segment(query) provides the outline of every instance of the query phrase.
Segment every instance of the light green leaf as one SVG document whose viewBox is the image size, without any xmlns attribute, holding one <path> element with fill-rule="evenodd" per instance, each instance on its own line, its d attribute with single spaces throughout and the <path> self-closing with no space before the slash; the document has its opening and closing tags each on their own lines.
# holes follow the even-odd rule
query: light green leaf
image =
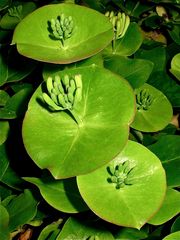
<svg viewBox="0 0 180 240">
<path fill-rule="evenodd" d="M 180 193 L 177 191 L 172 189 L 168 189 L 163 204 L 157 213 L 153 216 L 148 223 L 152 224 L 153 225 L 159 225 L 163 224 L 171 219 L 175 216 L 180 212 Z"/>
<path fill-rule="evenodd" d="M 167 185 L 170 187 L 176 187 L 180 186 L 180 147 L 179 149 L 180 143 L 180 136 L 170 135 L 166 135 L 168 136 L 163 136 L 155 143 L 147 147 L 151 150 L 151 151 L 157 155 L 162 162 L 162 164 L 166 172 L 167 180 Z"/>
<path fill-rule="evenodd" d="M 17 45 L 17 48 L 20 54 L 24 55 L 37 60 L 45 62 L 58 63 L 62 63 L 62 64 L 74 62 L 86 58 L 95 54 L 105 48 L 112 39 L 113 35 L 112 25 L 105 16 L 96 11 L 83 6 L 72 4 L 54 4 L 52 5 L 48 5 L 38 9 L 24 19 L 17 27 L 14 34 L 12 42 Z M 56 37 L 52 36 L 51 19 L 57 20 L 63 13 L 65 17 L 72 17 L 73 25 L 72 31 L 69 38 L 64 41 L 64 43 Z"/>
<path fill-rule="evenodd" d="M 180 231 L 179 231 L 172 233 L 164 238 L 162 239 L 165 240 L 179 240 L 180 238 Z"/>
<path fill-rule="evenodd" d="M 149 218 L 155 214 L 159 208 L 164 198 L 166 189 L 166 182 L 165 173 L 159 160 L 155 155 L 142 145 L 128 140 L 128 143 L 120 154 L 115 159 L 105 166 L 102 167 L 91 173 L 77 177 L 77 181 L 80 193 L 91 210 L 101 218 L 116 225 L 125 226 L 139 229 L 147 222 Z M 118 168 L 122 171 L 119 173 Z"/>
<path fill-rule="evenodd" d="M 122 78 L 105 69 L 94 66 L 93 67 L 70 69 L 59 74 L 61 78 L 66 74 L 73 76 L 80 74 L 82 77 L 83 88 L 82 86 L 82 99 L 77 106 L 75 110 L 79 120 L 78 124 L 67 112 L 63 111 L 52 112 L 48 110 L 48 106 L 42 101 L 42 91 L 44 83 L 36 90 L 30 101 L 27 113 L 26 113 L 23 125 L 23 138 L 26 150 L 37 165 L 42 169 L 46 168 L 50 170 L 54 177 L 58 179 L 66 178 L 86 173 L 94 170 L 108 162 L 122 150 L 128 138 L 129 129 L 129 125 L 134 115 L 134 96 L 132 90 L 127 82 Z"/>
<path fill-rule="evenodd" d="M 34 184 L 38 187 L 44 199 L 53 207 L 60 211 L 70 213 L 75 213 L 83 211 L 88 210 L 87 206 L 84 202 L 81 196 L 77 187 L 76 180 L 74 178 L 62 180 L 55 180 L 52 178 L 48 177 L 40 179 L 36 178 L 30 178 L 26 177 L 25 180 Z"/>
<path fill-rule="evenodd" d="M 180 80 L 180 53 L 176 54 L 173 58 L 171 62 L 171 69 L 170 70 L 173 75 L 179 80 Z"/>
<path fill-rule="evenodd" d="M 145 132 L 155 132 L 161 130 L 167 126 L 170 122 L 172 118 L 173 113 L 171 104 L 163 93 L 150 85 L 145 83 L 143 86 L 135 90 L 137 110 L 135 118 L 132 124 L 131 123 L 131 127 L 137 130 Z"/>
<path fill-rule="evenodd" d="M 148 237 L 148 235 L 145 231 L 141 230 L 134 229 L 132 228 L 121 228 L 115 236 L 115 239 L 120 240 L 139 240 L 144 239 Z"/>
<path fill-rule="evenodd" d="M 105 55 L 105 59 L 104 64 L 105 68 L 106 68 L 114 72 L 128 80 L 132 87 L 134 88 L 138 88 L 144 84 L 148 79 L 153 69 L 154 64 L 150 61 L 141 59 L 131 59 L 113 54 L 111 55 Z"/>
</svg>

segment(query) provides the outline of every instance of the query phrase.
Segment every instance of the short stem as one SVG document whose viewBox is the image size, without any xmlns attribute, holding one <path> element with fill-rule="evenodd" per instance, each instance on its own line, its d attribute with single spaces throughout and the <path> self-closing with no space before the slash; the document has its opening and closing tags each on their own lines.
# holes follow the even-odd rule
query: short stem
<svg viewBox="0 0 180 240">
<path fill-rule="evenodd" d="M 80 118 L 78 113 L 77 112 L 73 110 L 69 110 L 77 124 L 80 125 L 82 123 L 82 119 Z"/>
</svg>

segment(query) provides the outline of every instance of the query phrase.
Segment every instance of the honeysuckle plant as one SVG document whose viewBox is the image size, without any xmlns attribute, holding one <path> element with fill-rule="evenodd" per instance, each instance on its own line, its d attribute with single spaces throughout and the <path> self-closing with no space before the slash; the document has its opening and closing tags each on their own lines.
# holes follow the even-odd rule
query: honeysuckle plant
<svg viewBox="0 0 180 240">
<path fill-rule="evenodd" d="M 179 21 L 179 1 L 174 0 L 164 1 L 103 0 L 99 1 L 91 0 L 42 1 L 4 0 L 0 2 L 0 240 L 104 240 L 139 240 L 143 239 L 152 240 L 173 240 L 180 239 L 180 197 L 179 188 L 180 184 L 179 115 L 180 101 L 179 68 L 180 41 L 178 37 L 180 32 Z"/>
</svg>

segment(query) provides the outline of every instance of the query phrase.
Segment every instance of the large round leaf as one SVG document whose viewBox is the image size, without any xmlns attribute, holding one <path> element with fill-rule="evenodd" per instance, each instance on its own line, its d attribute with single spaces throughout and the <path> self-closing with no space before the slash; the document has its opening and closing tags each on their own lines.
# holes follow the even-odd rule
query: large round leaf
<svg viewBox="0 0 180 240">
<path fill-rule="evenodd" d="M 59 210 L 60 211 L 68 213 L 75 213 L 87 210 L 88 208 L 87 206 L 82 199 L 80 195 L 77 187 L 76 180 L 75 178 L 66 179 L 62 180 L 55 180 L 52 178 L 45 178 L 39 179 L 41 178 L 32 178 L 26 177 L 25 180 L 34 184 L 38 187 L 44 199 L 53 207 Z"/>
<path fill-rule="evenodd" d="M 152 86 L 148 84 L 145 84 L 139 88 L 135 90 L 137 106 L 137 110 L 135 118 L 132 124 L 131 123 L 131 127 L 137 130 L 145 132 L 155 132 L 161 130 L 167 125 L 169 124 L 172 118 L 172 107 L 170 103 L 164 94 L 160 91 Z"/>
<path fill-rule="evenodd" d="M 49 112 L 47 106 L 42 101 L 42 85 L 35 92 L 29 104 L 29 107 L 24 120 L 23 129 L 23 139 L 27 151 L 36 164 L 42 169 L 46 168 L 50 170 L 53 176 L 58 179 L 62 178 L 66 178 L 86 173 L 94 170 L 113 159 L 122 149 L 127 142 L 129 130 L 129 125 L 134 115 L 134 97 L 133 92 L 129 85 L 125 80 L 105 69 L 96 67 L 71 69 L 61 73 L 61 77 L 68 73 L 71 77 L 77 74 L 81 74 L 83 85 L 82 99 L 78 106 L 78 115 L 82 122 L 78 125 L 71 116 L 66 111 Z"/>
<path fill-rule="evenodd" d="M 78 176 L 77 180 L 80 193 L 90 209 L 103 219 L 118 225 L 131 227 L 139 229 L 154 215 L 159 208 L 164 198 L 166 189 L 166 181 L 164 169 L 162 167 L 161 163 L 157 157 L 145 147 L 135 142 L 129 141 L 128 143 L 121 153 L 110 163 L 102 167 L 91 173 L 82 176 Z M 126 162 L 126 168 L 132 169 L 127 176 L 126 183 L 124 186 L 118 186 L 115 176 L 118 173 L 110 174 L 110 169 L 114 168 L 116 171 L 119 166 L 121 170 Z M 126 169 L 123 173 L 125 174 Z"/>
<path fill-rule="evenodd" d="M 173 75 L 179 80 L 180 80 L 180 53 L 176 54 L 173 58 L 171 62 L 171 69 L 170 70 Z"/>
<path fill-rule="evenodd" d="M 105 16 L 93 10 L 86 7 L 80 6 L 73 4 L 55 4 L 53 5 L 48 5 L 38 9 L 24 19 L 17 27 L 14 34 L 12 42 L 17 45 L 17 49 L 21 54 L 26 56 L 40 61 L 56 63 L 69 63 L 86 58 L 93 55 L 101 50 L 106 47 L 113 37 L 112 25 Z M 63 13 L 65 17 L 71 16 L 74 24 L 74 27 L 70 37 L 65 40 L 63 45 L 60 39 L 59 41 L 50 36 L 52 35 L 49 24 L 52 19 L 57 20 Z"/>
<path fill-rule="evenodd" d="M 164 238 L 162 239 L 165 240 L 179 240 L 180 238 L 180 231 L 179 231 L 172 233 Z"/>
</svg>

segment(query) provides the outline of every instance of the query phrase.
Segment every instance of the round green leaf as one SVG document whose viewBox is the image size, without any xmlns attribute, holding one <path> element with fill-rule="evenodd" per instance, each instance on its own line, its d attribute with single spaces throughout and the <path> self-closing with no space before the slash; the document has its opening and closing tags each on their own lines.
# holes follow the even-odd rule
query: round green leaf
<svg viewBox="0 0 180 240">
<path fill-rule="evenodd" d="M 100 168 L 93 172 L 82 176 L 77 176 L 77 181 L 80 193 L 91 210 L 101 218 L 116 225 L 131 227 L 139 229 L 147 222 L 149 218 L 153 216 L 159 208 L 164 198 L 166 189 L 166 181 L 164 169 L 162 167 L 161 163 L 157 157 L 145 147 L 135 142 L 128 141 L 128 143 L 121 153 L 111 162 L 105 166 Z M 124 178 L 125 170 L 123 172 L 123 176 L 118 178 L 114 176 L 120 176 L 115 172 L 119 166 L 121 170 L 125 162 L 127 165 L 125 169 L 131 169 L 128 175 L 124 186 L 116 183 Z"/>
<path fill-rule="evenodd" d="M 90 237 L 97 236 L 98 238 L 98 240 L 112 240 L 114 239 L 112 234 L 110 232 L 98 225 L 98 222 L 94 223 L 86 220 L 84 221 L 73 218 L 70 217 L 66 222 L 63 227 L 63 228 L 57 238 L 57 240 L 74 240 L 81 239 L 83 240 L 90 239 Z"/>
<path fill-rule="evenodd" d="M 38 187 L 44 199 L 53 207 L 60 211 L 68 213 L 75 213 L 83 211 L 88 210 L 87 206 L 82 199 L 82 198 L 77 187 L 76 180 L 75 178 L 60 180 L 55 180 L 52 178 L 46 178 L 42 179 L 38 178 L 30 178 L 26 177 L 25 180 L 34 184 Z"/>
<path fill-rule="evenodd" d="M 73 4 L 56 4 L 52 5 L 48 5 L 38 9 L 24 19 L 17 27 L 14 34 L 12 42 L 17 45 L 19 53 L 26 56 L 40 61 L 56 63 L 71 63 L 91 56 L 105 48 L 112 39 L 113 35 L 112 25 L 105 16 L 93 10 L 86 7 Z M 63 42 L 56 37 L 52 36 L 51 19 L 57 20 L 61 17 L 63 13 L 65 17 L 72 17 L 73 25 L 72 31 L 69 38 L 65 39 Z"/>
<path fill-rule="evenodd" d="M 163 93 L 152 86 L 148 84 L 144 84 L 143 86 L 135 90 L 136 98 L 137 111 L 133 123 L 132 122 L 131 127 L 137 130 L 145 132 L 155 132 L 161 130 L 170 123 L 170 122 L 172 118 L 172 107 L 170 103 L 166 97 Z"/>
<path fill-rule="evenodd" d="M 180 212 L 180 193 L 177 191 L 172 189 L 168 189 L 163 204 L 160 209 L 153 217 L 148 223 L 149 223 L 153 225 L 159 225 L 163 224 L 171 219 L 175 216 Z"/>
<path fill-rule="evenodd" d="M 171 62 L 171 69 L 170 70 L 173 75 L 179 80 L 180 80 L 180 53 L 176 54 L 173 58 Z"/>
<path fill-rule="evenodd" d="M 120 75 L 129 81 L 129 82 L 133 88 L 138 88 L 144 84 L 148 79 L 153 69 L 154 64 L 150 61 L 142 59 L 132 59 L 125 57 L 113 54 L 109 55 L 105 55 L 105 59 L 104 64 L 105 68 L 106 68 Z"/>
<path fill-rule="evenodd" d="M 164 168 L 166 172 L 167 180 L 167 185 L 171 187 L 176 187 L 180 186 L 180 147 L 179 149 L 180 143 L 180 136 L 174 135 L 166 135 L 168 136 L 163 136 L 155 143 L 147 147 L 151 150 L 151 151 L 157 155 L 161 161 Z"/>
<path fill-rule="evenodd" d="M 128 139 L 129 125 L 134 115 L 134 96 L 132 90 L 127 82 L 122 78 L 105 69 L 94 66 L 94 67 L 71 69 L 60 73 L 62 78 L 66 74 L 73 76 L 79 74 L 82 76 L 82 100 L 78 104 L 76 114 L 80 120 L 79 124 L 65 111 L 60 111 L 52 112 L 48 110 L 47 106 L 42 99 L 42 92 L 43 84 L 38 88 L 32 97 L 29 104 L 28 110 L 25 117 L 23 127 L 23 140 L 27 151 L 36 164 L 42 169 L 46 168 L 49 169 L 53 176 L 58 179 L 72 177 L 92 171 L 103 165 L 111 160 L 121 151 Z"/>
<path fill-rule="evenodd" d="M 179 240 L 180 238 L 180 231 L 176 231 L 178 232 L 175 232 L 169 235 L 162 239 L 165 240 Z"/>
</svg>

